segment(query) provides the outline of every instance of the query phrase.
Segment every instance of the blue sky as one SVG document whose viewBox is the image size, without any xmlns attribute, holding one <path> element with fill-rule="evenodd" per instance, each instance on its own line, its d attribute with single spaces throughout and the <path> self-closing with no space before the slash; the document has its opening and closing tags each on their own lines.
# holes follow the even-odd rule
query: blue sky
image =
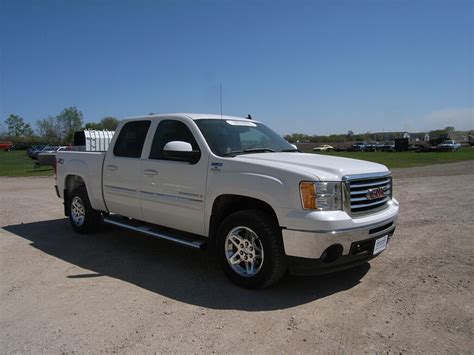
<svg viewBox="0 0 474 355">
<path fill-rule="evenodd" d="M 58 113 L 65 107 L 76 106 L 83 112 L 86 121 L 97 121 L 107 114 L 121 118 L 156 112 L 219 112 L 219 83 L 223 88 L 223 106 L 225 114 L 245 115 L 249 113 L 281 133 L 302 132 L 313 134 L 399 130 L 417 131 L 452 125 L 460 129 L 474 129 L 473 68 L 473 45 L 474 1 L 377 1 L 156 1 L 0 0 L 0 39 L 1 51 L 0 74 L 0 117 L 2 122 L 10 113 L 19 114 L 30 122 Z"/>
</svg>

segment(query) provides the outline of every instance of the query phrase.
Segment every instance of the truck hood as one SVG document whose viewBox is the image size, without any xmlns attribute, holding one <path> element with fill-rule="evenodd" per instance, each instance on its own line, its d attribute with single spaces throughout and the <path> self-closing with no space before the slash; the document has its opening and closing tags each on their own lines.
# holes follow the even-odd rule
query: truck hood
<svg viewBox="0 0 474 355">
<path fill-rule="evenodd" d="M 343 176 L 350 175 L 372 173 L 386 172 L 389 170 L 383 165 L 366 161 L 318 154 L 296 153 L 282 153 L 276 152 L 274 153 L 263 153 L 239 155 L 234 158 L 238 161 L 263 165 L 295 172 L 299 172 L 311 175 L 323 181 L 341 181 Z"/>
</svg>

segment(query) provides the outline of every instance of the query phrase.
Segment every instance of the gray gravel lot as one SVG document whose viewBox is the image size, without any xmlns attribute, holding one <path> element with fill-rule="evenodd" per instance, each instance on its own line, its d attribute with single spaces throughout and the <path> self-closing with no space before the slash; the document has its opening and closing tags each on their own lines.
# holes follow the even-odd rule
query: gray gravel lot
<svg viewBox="0 0 474 355">
<path fill-rule="evenodd" d="M 380 352 L 472 353 L 474 348 L 473 314 L 474 161 L 420 168 L 395 170 L 395 195 L 401 203 L 399 226 L 388 250 L 379 257 L 357 269 L 316 277 L 287 277 L 275 287 L 262 291 L 242 290 L 229 283 L 218 269 L 207 261 L 205 254 L 140 235 L 108 227 L 100 234 L 84 236 L 73 233 L 62 213 L 62 202 L 54 195 L 52 178 L 0 178 L 0 353 L 23 352 L 117 352 L 242 353 L 252 351 L 257 353 Z"/>
</svg>

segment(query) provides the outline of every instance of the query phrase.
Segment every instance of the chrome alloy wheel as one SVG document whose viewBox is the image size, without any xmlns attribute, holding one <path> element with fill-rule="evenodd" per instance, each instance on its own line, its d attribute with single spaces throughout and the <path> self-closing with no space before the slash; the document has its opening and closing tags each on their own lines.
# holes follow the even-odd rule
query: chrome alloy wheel
<svg viewBox="0 0 474 355">
<path fill-rule="evenodd" d="M 82 226 L 85 220 L 85 209 L 84 204 L 82 200 L 79 196 L 75 196 L 72 201 L 71 206 L 71 211 L 70 211 L 73 222 L 78 226 Z"/>
<path fill-rule="evenodd" d="M 230 231 L 226 237 L 224 245 L 225 247 L 226 258 L 233 271 L 239 275 L 245 277 L 251 277 L 257 274 L 260 270 L 263 264 L 264 258 L 264 252 L 262 243 L 255 232 L 248 228 L 243 226 L 238 226 Z"/>
</svg>

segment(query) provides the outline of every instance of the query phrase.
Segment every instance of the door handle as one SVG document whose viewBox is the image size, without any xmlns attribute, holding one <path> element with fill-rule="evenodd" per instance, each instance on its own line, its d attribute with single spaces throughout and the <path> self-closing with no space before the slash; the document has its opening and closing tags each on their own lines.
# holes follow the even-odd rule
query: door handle
<svg viewBox="0 0 474 355">
<path fill-rule="evenodd" d="M 144 170 L 144 174 L 147 175 L 151 176 L 159 174 L 158 173 L 158 171 L 150 169 L 146 169 L 148 170 Z"/>
<path fill-rule="evenodd" d="M 118 169 L 118 167 L 114 165 L 109 165 L 107 166 L 108 170 L 114 171 Z"/>
</svg>

